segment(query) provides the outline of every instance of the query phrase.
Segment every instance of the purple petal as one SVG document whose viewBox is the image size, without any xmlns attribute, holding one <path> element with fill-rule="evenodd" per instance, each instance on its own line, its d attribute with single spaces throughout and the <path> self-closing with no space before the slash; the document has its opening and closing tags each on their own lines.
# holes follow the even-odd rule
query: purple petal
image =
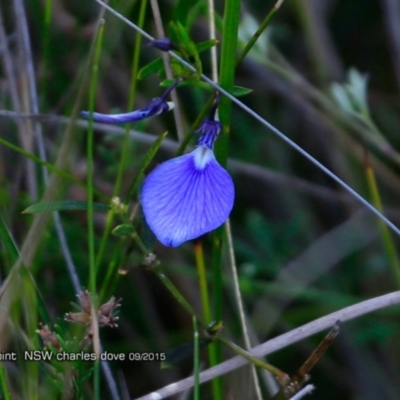
<svg viewBox="0 0 400 400">
<path fill-rule="evenodd" d="M 234 198 L 234 186 L 231 178 L 227 171 L 218 164 L 211 149 L 200 146 L 190 153 L 170 160 L 160 165 L 148 175 L 143 185 L 141 198 L 144 215 L 149 226 L 160 242 L 167 246 L 177 247 L 184 242 L 198 237 L 221 226 L 228 218 L 233 206 Z"/>
<path fill-rule="evenodd" d="M 139 109 L 128 113 L 118 114 L 109 114 L 93 113 L 93 121 L 102 123 L 113 124 L 119 124 L 131 122 L 135 122 L 140 120 L 154 116 L 170 110 L 173 108 L 173 103 L 167 102 L 161 98 L 153 98 L 150 102 L 145 108 Z M 90 112 L 86 111 L 82 111 L 80 114 L 82 118 L 89 119 L 90 117 Z"/>
</svg>

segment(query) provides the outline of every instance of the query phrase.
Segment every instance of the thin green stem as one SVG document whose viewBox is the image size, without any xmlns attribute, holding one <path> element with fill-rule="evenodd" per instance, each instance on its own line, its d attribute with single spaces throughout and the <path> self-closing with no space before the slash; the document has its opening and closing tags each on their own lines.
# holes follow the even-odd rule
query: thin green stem
<svg viewBox="0 0 400 400">
<path fill-rule="evenodd" d="M 22 267 L 20 273 L 21 278 L 20 283 L 23 295 L 21 306 L 21 310 L 24 316 L 25 327 L 27 335 L 31 338 L 31 342 L 34 348 L 38 348 L 38 336 L 36 332 L 38 325 L 38 316 L 37 312 L 38 308 L 38 301 L 34 284 L 28 272 Z M 35 400 L 39 398 L 39 367 L 38 363 L 27 362 L 26 364 L 27 372 L 29 378 L 26 382 L 30 400 Z"/>
<path fill-rule="evenodd" d="M 199 281 L 200 290 L 203 312 L 203 316 L 206 323 L 208 324 L 212 322 L 211 312 L 208 289 L 204 258 L 203 248 L 202 243 L 200 239 L 195 241 L 194 248 L 196 263 L 197 270 Z M 212 383 L 213 391 L 213 395 L 214 399 L 223 399 L 222 387 L 222 383 L 221 379 L 215 379 Z M 208 346 L 208 350 L 210 365 L 213 366 L 218 364 L 218 355 L 217 346 L 213 344 Z"/>
<path fill-rule="evenodd" d="M 4 400 L 11 400 L 11 393 L 8 386 L 7 381 L 5 369 L 3 363 L 0 363 L 0 384 L 2 389 L 2 393 L 4 397 Z"/>
<path fill-rule="evenodd" d="M 324 87 L 328 91 L 327 82 L 333 78 L 329 76 L 329 63 L 332 61 L 327 59 L 324 49 L 325 41 L 320 33 L 315 20 L 321 16 L 316 17 L 315 6 L 308 1 L 301 0 L 303 1 L 298 1 L 293 4 L 296 9 L 295 14 L 299 20 L 299 22 L 304 31 L 304 36 L 308 51 L 312 67 L 314 78 L 318 82 L 319 86 Z"/>
<path fill-rule="evenodd" d="M 227 0 L 225 4 L 223 27 L 222 44 L 220 64 L 220 84 L 227 92 L 232 91 L 234 85 L 235 65 L 237 41 L 240 13 L 240 0 Z M 223 287 L 221 266 L 223 235 L 223 229 L 220 228 L 214 232 L 213 238 L 212 261 L 214 290 L 215 296 L 214 306 L 215 318 L 219 321 L 222 317 L 222 293 Z M 227 160 L 229 137 L 231 114 L 231 101 L 223 96 L 218 112 L 220 120 L 223 125 L 223 134 L 216 144 L 215 150 L 216 156 L 221 164 L 225 166 Z M 222 353 L 220 346 L 216 346 L 214 355 L 216 364 L 221 361 Z M 218 384 L 222 387 L 222 381 Z M 218 390 L 215 387 L 214 394 Z"/>
<path fill-rule="evenodd" d="M 88 220 L 89 270 L 90 268 L 89 287 L 93 297 L 96 293 L 96 281 L 95 258 L 95 254 L 94 243 L 95 239 L 94 234 L 94 210 L 93 206 L 94 194 L 93 170 L 94 160 L 93 156 L 94 150 L 94 130 L 92 117 L 90 117 L 88 123 L 87 148 L 87 181 L 88 213 L 87 211 Z M 101 50 L 104 31 L 104 20 L 100 20 L 99 23 L 98 32 L 96 40 L 94 58 L 92 70 L 92 78 L 90 83 L 89 100 L 89 110 L 91 114 L 95 107 L 95 101 L 98 78 L 99 62 Z"/>
<path fill-rule="evenodd" d="M 245 346 L 247 350 L 251 349 L 251 344 L 248 332 L 245 313 L 241 294 L 239 284 L 239 280 L 237 272 L 236 261 L 234 252 L 233 241 L 229 218 L 226 223 L 227 244 L 229 253 L 229 257 L 230 275 L 232 276 L 234 297 L 238 308 L 240 323 L 244 340 Z M 257 374 L 257 372 L 253 365 L 251 368 L 254 381 L 254 385 L 256 393 L 257 399 L 262 399 L 261 391 Z"/>
<path fill-rule="evenodd" d="M 90 116 L 88 125 L 87 148 L 87 192 L 88 210 L 87 214 L 88 220 L 88 241 L 89 263 L 89 287 L 96 310 L 97 309 L 96 282 L 95 247 L 94 224 L 94 215 L 93 200 L 94 196 L 93 169 L 94 137 L 93 120 Z M 94 57 L 92 71 L 92 78 L 90 83 L 89 102 L 89 110 L 92 116 L 95 105 L 96 92 L 98 77 L 99 63 L 103 39 L 105 22 L 102 18 L 99 22 L 98 31 L 96 40 Z M 94 400 L 100 400 L 100 363 L 99 360 L 95 362 L 94 369 Z"/>
<path fill-rule="evenodd" d="M 10 231 L 2 214 L 0 214 L 0 239 L 2 244 L 3 250 L 7 255 L 9 259 L 11 265 L 17 262 L 20 255 L 17 247 L 11 235 Z"/>
<path fill-rule="evenodd" d="M 207 324 L 211 322 L 211 315 L 209 298 L 207 282 L 204 259 L 203 248 L 201 240 L 195 240 L 194 248 L 196 263 L 197 270 L 198 274 L 201 298 L 202 304 L 203 313 L 203 317 Z"/>
<path fill-rule="evenodd" d="M 119 278 L 123 273 L 118 273 L 116 270 L 118 266 L 122 264 L 120 256 L 121 246 L 115 246 L 114 254 L 110 257 L 112 261 L 109 264 L 104 277 L 104 282 L 99 293 L 99 303 L 102 303 L 108 294 L 113 293 Z"/>
<path fill-rule="evenodd" d="M 155 273 L 161 281 L 175 298 L 184 308 L 189 314 L 196 317 L 198 322 L 204 327 L 207 326 L 203 319 L 198 315 L 190 304 L 180 292 L 169 278 L 165 274 L 163 269 L 158 260 L 154 260 L 154 265 L 149 265 L 151 271 Z M 132 237 L 133 238 L 145 257 L 149 257 L 152 255 L 143 243 L 139 236 L 137 234 L 133 234 Z"/>
<path fill-rule="evenodd" d="M 390 264 L 393 276 L 396 283 L 396 288 L 399 289 L 400 287 L 400 264 L 394 243 L 393 242 L 390 232 L 387 226 L 380 220 L 378 220 L 379 227 L 383 244 L 385 248 Z M 384 212 L 383 207 L 373 169 L 369 161 L 367 153 L 366 154 L 366 168 L 365 170 L 367 182 L 371 198 L 371 201 L 375 208 L 381 212 Z"/>
<path fill-rule="evenodd" d="M 272 19 L 278 11 L 283 2 L 283 0 L 279 0 L 274 6 L 273 8 L 262 22 L 257 30 L 249 41 L 244 48 L 241 53 L 236 60 L 236 62 L 235 66 L 239 65 L 243 60 L 257 41 L 261 35 L 270 23 Z"/>
<path fill-rule="evenodd" d="M 223 28 L 221 43 L 222 43 L 220 63 L 220 86 L 228 92 L 232 92 L 234 84 L 235 72 L 235 66 L 238 32 L 240 16 L 240 0 L 227 0 L 225 4 Z M 223 127 L 223 135 L 216 144 L 215 150 L 216 156 L 220 163 L 225 166 L 227 161 L 231 116 L 231 110 L 232 102 L 228 97 L 222 96 L 219 110 L 219 117 Z"/>
<path fill-rule="evenodd" d="M 224 225 L 216 230 L 213 234 L 212 245 L 212 258 L 211 263 L 212 271 L 213 293 L 213 314 L 216 321 L 221 321 L 223 317 L 223 291 L 224 287 L 223 282 L 223 272 L 221 267 L 222 253 L 223 236 L 224 232 Z M 218 365 L 222 361 L 222 346 L 217 343 L 215 345 L 216 361 Z"/>
<path fill-rule="evenodd" d="M 236 52 L 237 48 L 237 42 L 240 14 L 240 0 L 227 0 L 225 4 L 222 35 L 222 43 L 220 63 L 220 72 L 219 83 L 227 92 L 231 92 L 234 85 Z M 218 111 L 220 120 L 223 126 L 223 134 L 217 142 L 215 148 L 215 154 L 221 165 L 225 166 L 227 162 L 229 139 L 231 116 L 231 100 L 223 96 Z M 216 315 L 222 316 L 222 294 L 223 286 L 222 284 L 221 257 L 223 230 L 219 229 L 214 233 L 213 250 L 213 267 L 214 291 L 216 294 L 216 304 L 215 302 Z M 213 393 L 215 398 L 222 399 L 222 381 L 219 379 L 213 379 Z M 221 349 L 212 345 L 213 353 L 212 357 L 209 362 L 217 364 L 221 359 Z"/>
<path fill-rule="evenodd" d="M 257 367 L 262 368 L 272 373 L 278 380 L 281 385 L 285 385 L 289 380 L 289 378 L 287 374 L 278 368 L 254 356 L 247 351 L 238 346 L 229 340 L 222 336 L 216 336 L 216 339 L 229 347 L 236 353 L 240 355 L 249 361 Z"/>
<path fill-rule="evenodd" d="M 38 164 L 44 166 L 51 171 L 56 173 L 60 176 L 80 186 L 85 186 L 85 184 L 68 173 L 43 160 L 31 153 L 19 147 L 4 139 L 0 138 L 0 144 L 1 144 L 17 152 L 25 157 L 30 159 L 34 161 Z"/>
<path fill-rule="evenodd" d="M 133 109 L 136 91 L 137 81 L 137 77 L 139 69 L 139 65 L 140 55 L 142 43 L 142 35 L 136 35 L 133 56 L 132 60 L 131 77 L 131 82 L 129 94 L 128 105 L 128 110 Z M 116 183 L 114 189 L 114 196 L 118 195 L 122 182 L 123 172 L 128 160 L 130 150 L 128 145 L 130 138 L 129 131 L 131 127 L 131 124 L 127 124 L 125 130 L 122 146 L 122 152 L 121 159 L 119 165 Z M 140 8 L 138 22 L 138 26 L 141 27 L 144 25 L 145 16 L 147 4 L 147 0 L 142 0 Z"/>
<path fill-rule="evenodd" d="M 152 270 L 158 277 L 167 288 L 173 296 L 184 308 L 189 314 L 193 316 L 197 316 L 197 320 L 201 323 L 202 327 L 206 325 L 203 320 L 203 319 L 198 316 L 193 308 L 190 304 L 184 297 L 172 282 L 165 274 L 162 268 L 158 264 L 158 266 L 152 268 Z"/>
<path fill-rule="evenodd" d="M 200 400 L 200 360 L 199 355 L 200 357 L 199 344 L 199 335 L 197 321 L 195 316 L 193 316 L 194 342 L 194 400 Z"/>
<path fill-rule="evenodd" d="M 131 110 L 133 107 L 136 93 L 137 75 L 139 67 L 140 52 L 142 41 L 142 35 L 136 35 L 136 36 L 132 61 L 131 76 L 131 82 L 128 103 L 128 110 Z M 113 196 L 117 196 L 120 192 L 124 170 L 128 160 L 129 152 L 129 137 L 130 124 L 128 124 L 125 129 L 124 137 L 122 143 L 122 153 L 118 168 L 116 181 L 113 192 Z M 114 213 L 109 212 L 107 216 L 106 222 L 97 256 L 96 265 L 96 270 L 98 270 L 106 248 L 114 217 Z M 138 26 L 142 27 L 144 23 L 145 13 L 147 5 L 147 0 L 142 0 L 138 20 Z"/>
</svg>

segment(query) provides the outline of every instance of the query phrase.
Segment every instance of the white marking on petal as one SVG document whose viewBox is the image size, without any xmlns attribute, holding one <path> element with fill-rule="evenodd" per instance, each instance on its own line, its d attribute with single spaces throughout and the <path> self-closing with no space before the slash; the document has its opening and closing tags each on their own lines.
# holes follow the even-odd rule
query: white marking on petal
<svg viewBox="0 0 400 400">
<path fill-rule="evenodd" d="M 173 108 L 174 110 L 174 102 L 167 102 L 168 106 L 168 111 L 172 110 Z"/>
<path fill-rule="evenodd" d="M 212 150 L 204 146 L 198 146 L 193 152 L 194 157 L 194 161 L 195 167 L 199 170 L 203 170 L 211 161 L 215 159 L 215 158 L 214 154 Z"/>
</svg>

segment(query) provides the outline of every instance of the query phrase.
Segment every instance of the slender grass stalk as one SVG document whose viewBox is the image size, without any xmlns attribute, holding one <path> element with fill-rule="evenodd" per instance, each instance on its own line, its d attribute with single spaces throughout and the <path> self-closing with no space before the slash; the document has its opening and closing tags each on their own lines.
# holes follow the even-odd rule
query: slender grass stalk
<svg viewBox="0 0 400 400">
<path fill-rule="evenodd" d="M 221 257 L 219 259 L 219 263 L 214 263 L 218 256 L 214 257 L 214 240 L 213 242 L 213 261 L 211 265 L 213 269 L 214 309 L 214 317 L 217 321 L 222 320 L 222 296 L 223 290 L 222 277 L 222 273 L 220 265 Z M 215 8 L 214 0 L 208 0 L 208 10 L 209 34 L 210 39 L 216 39 Z M 222 361 L 222 348 L 220 344 L 215 343 L 209 346 L 209 350 L 210 366 L 216 365 Z M 212 72 L 212 78 L 216 83 L 218 80 L 218 69 L 217 50 L 215 46 L 210 49 Z M 212 381 L 212 386 L 213 394 L 215 399 L 223 399 L 223 382 L 221 376 Z M 202 111 L 206 111 L 211 107 L 214 96 L 211 96 Z M 214 238 L 219 234 L 214 234 Z M 219 118 L 218 113 L 216 118 Z M 200 114 L 198 118 L 200 118 L 201 112 Z"/>
<path fill-rule="evenodd" d="M 304 30 L 305 41 L 309 50 L 308 52 L 312 65 L 311 67 L 313 71 L 314 78 L 320 87 L 325 87 L 326 88 L 329 77 L 329 67 L 331 67 L 330 63 L 334 65 L 334 60 L 327 58 L 324 48 L 325 42 L 321 38 L 323 36 L 316 26 L 314 19 L 319 17 L 315 10 L 315 6 L 306 1 L 301 1 L 294 3 L 296 9 L 295 13 L 300 23 Z"/>
<path fill-rule="evenodd" d="M 237 41 L 240 16 L 240 0 L 227 0 L 225 3 L 223 27 L 221 43 L 222 42 L 220 64 L 220 72 L 219 83 L 222 88 L 228 92 L 233 91 L 235 72 L 235 65 L 237 45 Z M 221 165 L 225 166 L 227 161 L 231 116 L 231 108 L 232 104 L 230 98 L 222 97 L 218 111 L 220 120 L 223 126 L 223 136 L 217 141 L 215 150 L 216 156 Z"/>
<path fill-rule="evenodd" d="M 396 285 L 396 289 L 400 289 L 400 264 L 395 246 L 392 239 L 390 232 L 387 226 L 380 220 L 378 220 L 379 229 L 384 247 L 386 251 L 391 268 L 394 280 Z M 365 150 L 365 169 L 366 177 L 372 203 L 376 209 L 383 213 L 383 207 L 378 187 L 373 169 L 368 156 L 367 150 Z"/>
<path fill-rule="evenodd" d="M 7 226 L 3 216 L 4 215 L 0 214 L 0 238 L 2 245 L 2 246 L 7 254 L 12 264 L 13 264 L 18 260 L 19 256 L 19 252 L 17 247 L 12 236 L 11 235 L 10 231 Z"/>
<path fill-rule="evenodd" d="M 142 41 L 142 35 L 136 35 L 132 59 L 131 76 L 131 80 L 127 110 L 133 109 L 136 91 L 137 79 Z M 129 132 L 132 125 L 127 123 L 121 146 L 122 152 L 118 167 L 116 181 L 113 192 L 113 196 L 118 196 L 121 188 L 123 173 L 128 161 L 129 155 L 129 146 L 130 136 Z M 96 269 L 98 269 L 104 254 L 114 218 L 114 213 L 108 213 L 96 261 Z M 147 0 L 142 0 L 140 6 L 138 22 L 138 26 L 142 27 L 144 23 L 147 4 Z"/>
<path fill-rule="evenodd" d="M 214 0 L 208 0 L 208 11 L 209 33 L 209 38 L 212 39 L 216 39 L 215 16 L 215 9 Z M 212 79 L 217 82 L 218 80 L 218 73 L 217 54 L 217 50 L 215 46 L 210 49 L 210 50 L 212 70 Z"/>
<path fill-rule="evenodd" d="M 226 223 L 227 244 L 229 253 L 229 259 L 230 273 L 232 277 L 233 283 L 233 288 L 235 301 L 238 308 L 240 324 L 242 329 L 242 332 L 246 349 L 249 350 L 251 349 L 251 344 L 248 332 L 246 318 L 241 294 L 240 290 L 235 257 L 233 243 L 233 241 L 229 218 Z M 257 398 L 261 400 L 262 399 L 262 395 L 258 378 L 256 368 L 255 370 L 254 363 L 251 367 L 251 372 L 253 376 L 254 384 Z"/>
<path fill-rule="evenodd" d="M 45 167 L 49 170 L 56 173 L 61 177 L 70 181 L 80 186 L 85 186 L 85 184 L 70 174 L 41 159 L 35 155 L 8 141 L 4 139 L 0 138 L 0 144 L 1 144 L 16 152 L 17 152 L 23 156 L 32 160 L 36 163 Z"/>
<path fill-rule="evenodd" d="M 200 371 L 200 362 L 199 341 L 199 335 L 196 317 L 194 315 L 193 317 L 194 341 L 194 400 L 200 400 L 200 383 L 199 379 Z"/>
<path fill-rule="evenodd" d="M 180 292 L 169 278 L 165 274 L 162 268 L 158 265 L 152 269 L 161 281 L 167 288 L 173 296 L 184 308 L 191 316 L 196 316 L 198 321 L 203 325 L 201 326 L 206 326 L 205 322 L 198 316 L 193 308 Z"/>
<path fill-rule="evenodd" d="M 4 249 L 3 250 L 6 254 L 9 260 L 11 265 L 14 264 L 19 257 L 19 252 L 17 247 L 13 239 L 2 214 L 0 214 L 0 240 Z M 6 372 L 3 363 L 0 363 L 0 382 L 5 400 L 11 400 L 11 395 L 7 385 Z M 9 314 L 8 319 L 12 311 L 12 310 Z"/>
<path fill-rule="evenodd" d="M 89 286 L 95 311 L 97 310 L 96 279 L 95 251 L 94 220 L 93 198 L 94 194 L 93 173 L 94 132 L 93 125 L 93 120 L 90 116 L 88 125 L 87 148 L 87 185 L 88 209 L 87 213 L 88 219 L 88 241 L 89 263 Z M 89 111 L 93 113 L 95 105 L 97 83 L 100 55 L 102 47 L 105 20 L 103 19 L 99 21 L 92 71 L 92 78 L 90 83 L 89 100 Z M 100 361 L 96 360 L 94 368 L 94 400 L 100 400 Z M 98 336 L 98 326 L 96 323 L 97 332 L 92 333 L 94 337 Z"/>
<path fill-rule="evenodd" d="M 234 86 L 235 64 L 237 45 L 240 14 L 240 0 L 227 0 L 225 3 L 222 34 L 222 46 L 221 50 L 219 83 L 226 91 L 231 92 Z M 214 234 L 213 247 L 213 265 L 214 293 L 216 293 L 215 305 L 216 315 L 222 316 L 222 296 L 223 288 L 221 262 L 222 256 L 223 231 L 220 227 Z M 229 138 L 231 119 L 231 102 L 227 97 L 222 97 L 218 111 L 219 118 L 223 126 L 222 136 L 217 142 L 215 148 L 215 153 L 218 160 L 222 166 L 226 165 L 228 153 Z M 222 381 L 218 379 L 213 379 L 213 386 L 214 395 L 218 394 L 218 398 L 222 398 Z M 222 350 L 217 348 L 214 352 L 215 362 L 220 362 L 222 358 Z"/>
<path fill-rule="evenodd" d="M 96 296 L 96 273 L 95 269 L 94 228 L 94 217 L 93 200 L 94 194 L 93 171 L 94 159 L 93 161 L 94 145 L 94 135 L 93 120 L 90 116 L 88 125 L 87 144 L 87 186 L 88 208 L 87 217 L 88 215 L 88 235 L 89 267 L 90 271 L 89 286 L 92 296 Z M 92 75 L 89 92 L 89 106 L 88 108 L 91 113 L 94 111 L 97 85 L 98 78 L 99 62 L 103 38 L 105 21 L 100 19 L 98 27 L 92 71 Z"/>
<path fill-rule="evenodd" d="M 177 94 L 175 90 L 170 94 L 172 100 L 175 105 L 174 109 L 172 110 L 175 118 L 175 124 L 177 131 L 177 135 L 179 143 L 184 140 L 184 129 L 182 121 L 182 117 Z M 164 29 L 160 11 L 158 3 L 158 0 L 150 0 L 152 10 L 157 32 L 159 38 L 165 37 Z M 167 78 L 168 79 L 173 79 L 173 75 L 172 68 L 170 64 L 170 57 L 168 53 L 162 52 L 162 57 L 164 62 L 164 66 Z"/>
<path fill-rule="evenodd" d="M 212 323 L 211 309 L 210 305 L 208 289 L 206 272 L 205 268 L 204 255 L 202 243 L 200 239 L 195 241 L 194 248 L 196 263 L 197 270 L 199 281 L 200 290 L 203 312 L 203 316 L 206 324 Z M 223 399 L 222 387 L 222 383 L 221 379 L 217 379 L 212 381 L 213 399 Z M 217 347 L 214 343 L 208 346 L 208 351 L 210 363 L 211 366 L 218 364 L 218 358 Z"/>
<path fill-rule="evenodd" d="M 42 37 L 43 37 L 42 46 L 42 66 L 44 79 L 42 80 L 40 89 L 42 97 L 46 98 L 45 97 L 47 92 L 47 81 L 48 83 L 47 74 L 47 70 L 49 65 L 50 43 L 50 39 L 51 35 L 50 34 L 51 20 L 52 12 L 53 0 L 45 0 L 45 7 L 43 32 Z"/>
<path fill-rule="evenodd" d="M 273 374 L 283 386 L 290 380 L 287 374 L 278 368 L 266 362 L 259 358 L 254 356 L 229 340 L 222 336 L 217 336 L 217 339 L 229 347 L 235 352 L 253 364 L 253 365 L 266 370 Z"/>
<path fill-rule="evenodd" d="M 3 397 L 4 395 L 4 400 L 11 400 L 11 393 L 8 386 L 6 372 L 3 363 L 0 363 L 0 383 L 2 391 Z"/>
<path fill-rule="evenodd" d="M 278 11 L 282 4 L 284 0 L 278 0 L 271 11 L 270 11 L 266 17 L 262 22 L 257 30 L 249 41 L 243 49 L 242 51 L 236 60 L 236 66 L 240 64 L 255 44 L 258 39 L 264 31 L 268 26 L 275 15 Z"/>
<path fill-rule="evenodd" d="M 112 261 L 109 264 L 106 272 L 104 278 L 104 283 L 101 288 L 99 294 L 99 302 L 103 302 L 110 293 L 113 293 L 119 279 L 121 275 L 120 273 L 116 273 L 118 265 L 120 265 L 120 258 L 118 257 L 120 252 L 120 247 L 116 246 L 114 252 L 114 254 L 110 257 Z"/>
<path fill-rule="evenodd" d="M 142 44 L 142 35 L 136 35 L 135 39 L 131 71 L 131 82 L 129 94 L 128 105 L 128 110 L 133 109 L 136 92 L 137 80 L 137 75 L 139 70 L 139 66 L 140 56 Z M 128 144 L 130 139 L 129 132 L 132 124 L 127 124 L 125 129 L 125 133 L 122 144 L 122 152 L 121 159 L 119 165 L 116 182 L 114 190 L 114 196 L 117 195 L 120 190 L 121 185 L 122 181 L 123 172 L 126 166 L 129 156 L 129 148 Z M 138 26 L 143 27 L 145 18 L 147 4 L 147 0 L 142 0 L 140 6 L 138 22 Z"/>
<path fill-rule="evenodd" d="M 204 256 L 202 243 L 200 239 L 197 239 L 194 244 L 194 248 L 196 263 L 197 271 L 199 280 L 199 284 L 201 297 L 203 313 L 203 317 L 206 323 L 211 323 L 211 316 L 209 296 L 208 289 L 206 273 L 205 268 Z"/>
<path fill-rule="evenodd" d="M 212 238 L 212 252 L 211 267 L 212 271 L 213 293 L 213 302 L 214 300 L 213 314 L 216 321 L 221 321 L 223 318 L 223 291 L 224 287 L 223 282 L 223 277 L 221 265 L 222 259 L 222 247 L 223 241 L 224 227 L 223 226 L 214 231 Z M 222 361 L 222 348 L 217 342 L 215 346 L 216 350 L 216 358 L 218 363 Z"/>
<path fill-rule="evenodd" d="M 16 30 L 18 37 L 18 47 L 21 52 L 21 58 L 19 62 L 21 63 L 20 78 L 21 83 L 18 88 L 18 92 L 21 93 L 18 103 L 21 105 L 21 110 L 38 113 L 38 100 L 35 81 L 35 73 L 29 31 L 26 14 L 25 5 L 22 0 L 14 0 L 13 2 L 15 17 Z M 29 139 L 22 142 L 28 143 L 27 149 L 33 151 L 33 140 L 36 140 L 36 144 L 40 155 L 42 159 L 44 152 L 43 140 L 38 140 L 41 135 L 40 128 L 37 124 L 27 121 L 24 127 L 25 129 L 24 136 Z M 28 191 L 32 199 L 37 199 L 39 194 L 36 170 L 29 161 L 30 168 L 27 172 L 27 181 Z"/>
<path fill-rule="evenodd" d="M 38 308 L 36 291 L 34 284 L 26 270 L 22 267 L 20 271 L 22 291 L 24 295 L 21 302 L 24 319 L 26 326 L 26 330 L 29 337 L 33 344 L 34 348 L 38 348 L 38 337 L 36 333 L 36 330 L 38 326 L 38 316 L 37 312 Z M 27 393 L 29 399 L 34 400 L 39 399 L 39 363 L 33 362 L 26 363 L 27 374 L 29 377 L 26 382 Z"/>
</svg>

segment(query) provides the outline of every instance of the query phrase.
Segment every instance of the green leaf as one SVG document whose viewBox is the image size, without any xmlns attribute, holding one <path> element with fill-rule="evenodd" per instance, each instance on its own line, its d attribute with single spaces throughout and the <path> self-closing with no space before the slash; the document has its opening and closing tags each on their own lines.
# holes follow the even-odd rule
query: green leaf
<svg viewBox="0 0 400 400">
<path fill-rule="evenodd" d="M 239 97 L 244 96 L 249 94 L 254 91 L 251 89 L 240 86 L 234 86 L 233 88 L 232 95 L 236 97 Z"/>
<path fill-rule="evenodd" d="M 138 71 L 137 79 L 143 79 L 149 76 L 154 73 L 157 73 L 164 68 L 163 59 L 161 58 L 157 58 L 142 68 L 141 68 L 139 72 Z"/>
<path fill-rule="evenodd" d="M 186 30 L 182 24 L 178 21 L 175 25 L 177 34 L 179 38 L 178 45 L 184 49 L 188 54 L 188 56 L 192 56 L 193 57 L 198 56 L 198 54 L 197 49 Z"/>
<path fill-rule="evenodd" d="M 180 52 L 185 59 L 189 61 L 194 63 L 196 70 L 196 75 L 199 80 L 202 70 L 202 65 L 199 57 L 199 53 L 197 47 L 191 39 L 189 35 L 183 25 L 179 21 L 175 23 L 171 21 L 170 26 L 171 37 L 172 41 L 178 45 Z"/>
<path fill-rule="evenodd" d="M 198 52 L 200 53 L 210 49 L 219 43 L 219 41 L 215 39 L 211 39 L 206 41 L 198 43 L 195 45 Z"/>
<path fill-rule="evenodd" d="M 169 368 L 181 361 L 193 355 L 194 351 L 194 342 L 189 342 L 191 343 L 186 343 L 179 346 L 175 348 L 168 352 L 166 356 L 166 360 L 161 363 L 161 368 L 164 369 Z M 212 340 L 207 338 L 208 339 L 199 339 L 199 349 L 203 348 L 213 342 Z"/>
<path fill-rule="evenodd" d="M 130 235 L 135 231 L 134 227 L 130 224 L 123 224 L 119 225 L 112 230 L 112 234 L 116 236 L 126 236 Z"/>
<path fill-rule="evenodd" d="M 30 213 L 35 213 L 52 211 L 88 210 L 88 206 L 87 202 L 83 201 L 67 200 L 62 201 L 58 201 L 37 203 L 32 205 L 25 209 L 25 210 L 21 212 L 25 214 Z M 96 211 L 110 211 L 110 206 L 106 204 L 100 203 L 93 203 L 93 209 Z"/>
</svg>

